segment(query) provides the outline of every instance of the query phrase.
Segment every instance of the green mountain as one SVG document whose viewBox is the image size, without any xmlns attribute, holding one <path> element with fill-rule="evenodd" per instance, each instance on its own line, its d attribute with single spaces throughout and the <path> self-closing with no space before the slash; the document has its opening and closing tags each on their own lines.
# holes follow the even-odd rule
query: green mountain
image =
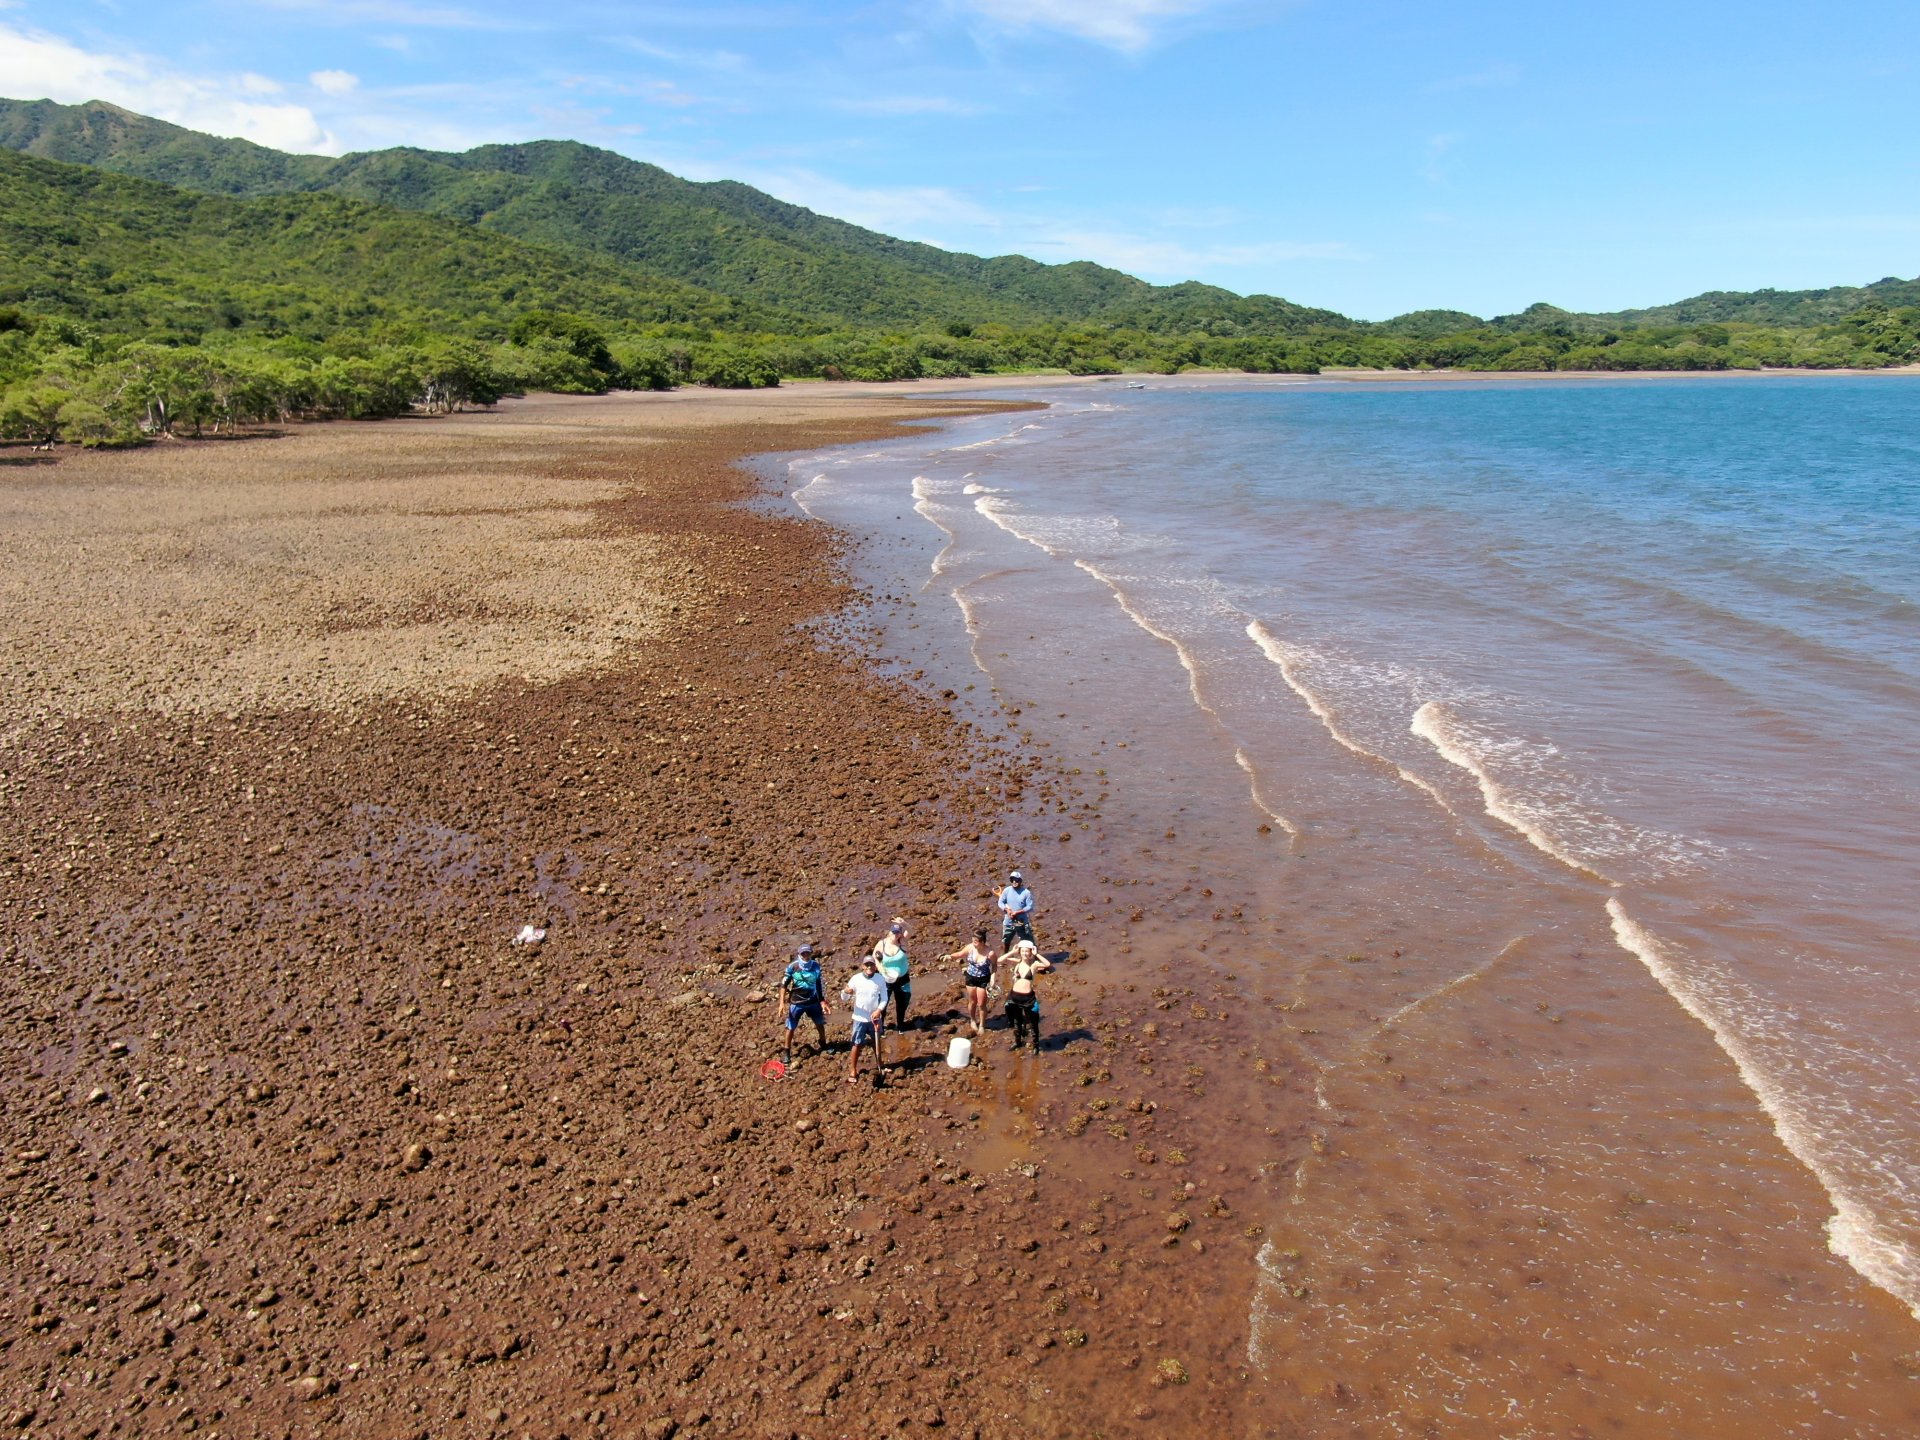
<svg viewBox="0 0 1920 1440">
<path fill-rule="evenodd" d="M 1841 286 L 1799 291 L 1765 289 L 1749 292 L 1713 291 L 1664 305 L 1611 312 L 1570 312 L 1539 302 L 1516 314 L 1484 320 L 1464 312 L 1441 310 L 1411 312 L 1373 327 L 1388 333 L 1427 339 L 1484 327 L 1510 334 L 1559 330 L 1572 335 L 1591 335 L 1630 329 L 1729 323 L 1800 329 L 1836 323 L 1872 305 L 1892 309 L 1920 305 L 1920 278 L 1909 280 L 1888 277 L 1865 286 Z"/>
<path fill-rule="evenodd" d="M 1802 292 L 1713 293 L 1658 309 L 1583 316 L 1543 304 L 1488 321 L 1456 311 L 1419 311 L 1379 325 L 1196 283 L 1157 287 L 1101 266 L 960 255 L 875 234 L 730 183 L 695 185 L 604 151 L 562 142 L 490 147 L 455 156 L 402 148 L 329 160 L 207 137 L 110 107 L 0 101 L 0 442 L 128 444 L 156 435 L 303 418 L 371 418 L 478 403 L 519 391 L 774 385 L 784 378 L 883 380 L 1045 370 L 1087 375 L 1200 369 L 1309 374 L 1326 367 L 1549 371 L 1883 367 L 1920 362 L 1920 280 Z"/>
<path fill-rule="evenodd" d="M 1407 313 L 1379 323 L 1375 328 L 1386 333 L 1424 339 L 1464 332 L 1482 327 L 1486 322 L 1470 313 L 1444 309 L 1430 309 Z"/>
<path fill-rule="evenodd" d="M 677 280 L 756 303 L 861 327 L 1095 322 L 1155 332 L 1291 335 L 1316 326 L 1348 328 L 1354 323 L 1332 312 L 1195 284 L 1159 287 L 1087 261 L 1048 266 L 1019 256 L 981 258 L 887 236 L 783 202 L 738 182 L 695 183 L 607 151 L 567 141 L 488 146 L 456 155 L 404 148 L 330 158 L 289 155 L 246 142 L 202 135 L 101 102 L 76 105 L 0 100 L 0 147 L 235 198 L 318 190 L 403 209 L 435 213 L 517 239 L 612 257 Z"/>
<path fill-rule="evenodd" d="M 433 333 L 500 338 L 514 314 L 545 309 L 587 311 L 609 326 L 633 330 L 662 325 L 803 333 L 815 327 L 793 315 L 692 287 L 610 259 L 520 242 L 442 217 L 386 208 L 331 194 L 291 194 L 232 199 L 0 150 L 0 304 L 79 321 L 114 333 L 193 340 L 225 330 L 326 340 L 343 331 L 367 335 Z"/>
<path fill-rule="evenodd" d="M 1909 280 L 1888 277 L 1865 286 L 1846 286 L 1800 291 L 1763 290 L 1748 292 L 1712 291 L 1664 306 L 1622 311 L 1594 317 L 1616 327 L 1737 323 L 1800 327 L 1833 323 L 1874 303 L 1890 309 L 1920 305 L 1920 278 Z"/>
</svg>

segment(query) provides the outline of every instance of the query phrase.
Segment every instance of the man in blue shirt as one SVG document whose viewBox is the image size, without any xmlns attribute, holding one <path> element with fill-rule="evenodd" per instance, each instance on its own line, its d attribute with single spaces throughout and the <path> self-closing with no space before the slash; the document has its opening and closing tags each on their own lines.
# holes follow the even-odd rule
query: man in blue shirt
<svg viewBox="0 0 1920 1440">
<path fill-rule="evenodd" d="M 1031 919 L 1034 900 L 1031 891 L 1025 886 L 1021 872 L 1016 869 L 1011 872 L 1009 884 L 1000 892 L 998 906 L 1003 915 L 1003 948 L 1010 949 L 1016 940 L 1034 941 Z"/>
<path fill-rule="evenodd" d="M 818 1036 L 818 1050 L 823 1053 L 826 1047 L 824 984 L 821 966 L 810 944 L 802 944 L 782 974 L 779 1002 L 786 1010 L 786 1047 L 784 1063 L 791 1067 L 794 1031 L 803 1017 L 813 1020 Z"/>
</svg>

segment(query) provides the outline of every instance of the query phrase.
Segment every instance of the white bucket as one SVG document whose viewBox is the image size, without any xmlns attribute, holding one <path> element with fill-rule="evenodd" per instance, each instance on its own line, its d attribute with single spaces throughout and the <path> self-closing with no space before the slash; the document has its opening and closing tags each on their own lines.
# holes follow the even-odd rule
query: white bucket
<svg viewBox="0 0 1920 1440">
<path fill-rule="evenodd" d="M 971 1039 L 961 1036 L 951 1038 L 946 1059 L 947 1066 L 956 1070 L 965 1068 L 970 1064 L 971 1050 Z"/>
</svg>

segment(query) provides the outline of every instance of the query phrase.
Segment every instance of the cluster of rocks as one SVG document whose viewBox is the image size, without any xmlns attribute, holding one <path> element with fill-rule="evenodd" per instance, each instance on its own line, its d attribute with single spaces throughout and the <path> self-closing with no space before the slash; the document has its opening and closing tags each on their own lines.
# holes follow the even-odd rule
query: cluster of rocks
<svg viewBox="0 0 1920 1440">
<path fill-rule="evenodd" d="M 1186 1418 L 1228 1413 L 1233 1337 L 1171 1357 L 1165 1316 L 1204 1313 L 1215 1279 L 1201 1238 L 1239 1236 L 1224 1168 L 1167 1192 L 1115 1187 L 1115 1166 L 1184 1166 L 1152 1079 L 1159 1029 L 1126 1030 L 1146 994 L 1062 978 L 1051 1002 L 1089 1037 L 1084 1053 L 1049 1053 L 1047 1090 L 1010 1120 L 991 1036 L 980 1068 L 956 1074 L 935 1063 L 952 1011 L 936 996 L 885 1092 L 843 1087 L 826 1058 L 770 1083 L 758 1071 L 780 1033 L 767 987 L 796 936 L 851 948 L 901 912 L 929 936 L 965 934 L 991 908 L 983 886 L 1067 792 L 1025 760 L 956 725 L 938 699 L 881 684 L 856 654 L 818 644 L 804 623 L 848 602 L 820 532 L 743 508 L 735 454 L 801 438 L 741 430 L 551 462 L 647 477 L 599 512 L 607 536 L 637 534 L 681 557 L 669 632 L 591 674 L 323 708 L 69 714 L 17 727 L 8 742 L 0 861 L 12 899 L 0 944 L 0 1084 L 9 1121 L 0 1179 L 0 1381 L 16 1429 L 47 1434 L 837 1434 L 852 1430 L 1014 1435 L 1157 1432 L 1160 1388 L 1209 1367 L 1178 1403 Z M 982 1160 L 1009 1128 L 1022 1139 L 1017 1164 Z M 808 442 L 872 433 L 871 424 L 811 431 Z M 549 930 L 541 945 L 508 944 L 528 922 Z"/>
</svg>

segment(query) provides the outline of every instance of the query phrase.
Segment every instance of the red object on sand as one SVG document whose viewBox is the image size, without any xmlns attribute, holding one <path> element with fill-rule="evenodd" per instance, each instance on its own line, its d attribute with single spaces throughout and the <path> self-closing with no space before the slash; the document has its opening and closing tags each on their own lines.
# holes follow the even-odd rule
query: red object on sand
<svg viewBox="0 0 1920 1440">
<path fill-rule="evenodd" d="M 779 1058 L 771 1058 L 763 1066 L 761 1072 L 763 1078 L 772 1079 L 782 1078 L 788 1073 L 785 1065 Z"/>
</svg>

